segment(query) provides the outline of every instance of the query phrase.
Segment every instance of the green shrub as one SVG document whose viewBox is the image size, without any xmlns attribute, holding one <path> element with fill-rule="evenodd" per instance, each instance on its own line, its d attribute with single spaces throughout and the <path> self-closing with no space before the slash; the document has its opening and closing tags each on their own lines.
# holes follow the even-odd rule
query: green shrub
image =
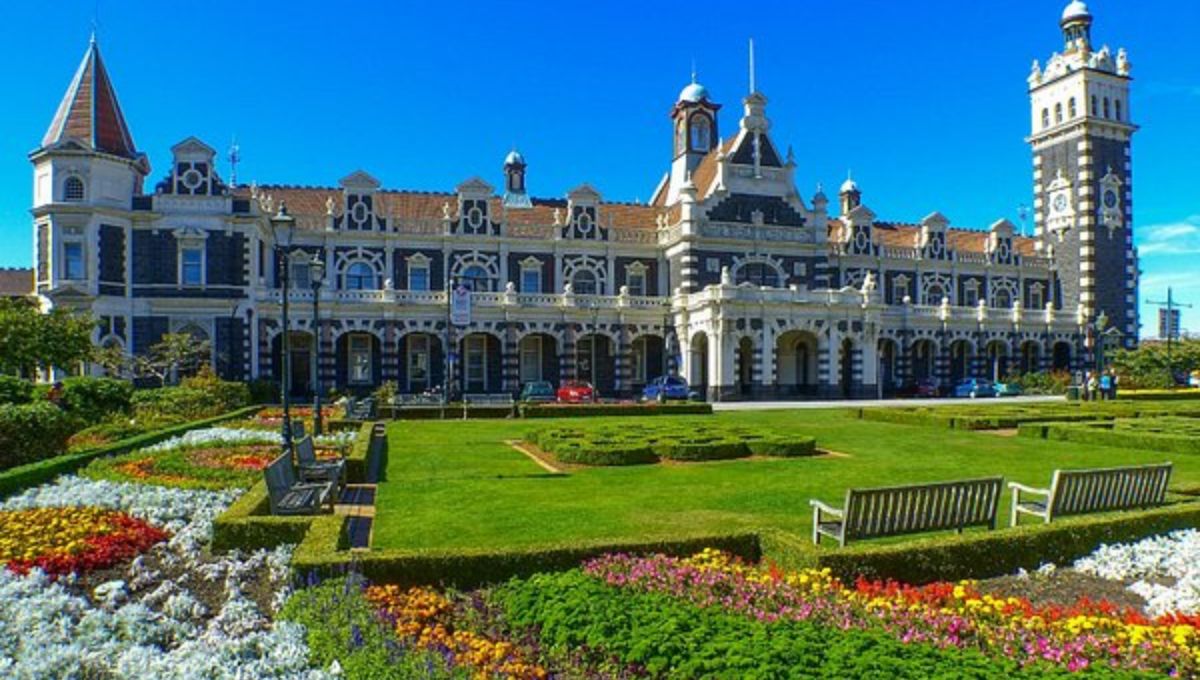
<svg viewBox="0 0 1200 680">
<path fill-rule="evenodd" d="M 889 678 L 905 680 L 925 680 L 929 678 L 962 678 L 989 679 L 1069 677 L 1067 670 L 1043 665 L 1018 666 L 1015 660 L 988 657 L 975 649 L 944 648 L 928 644 L 905 644 L 891 632 L 839 628 L 808 621 L 763 621 L 716 607 L 697 607 L 664 593 L 650 593 L 612 587 L 575 569 L 566 573 L 544 574 L 502 585 L 488 596 L 518 633 L 536 634 L 543 647 L 573 651 L 594 664 L 614 659 L 625 665 L 641 665 L 648 677 L 680 679 L 701 678 Z M 1136 677 L 1132 674 L 1113 673 L 1118 677 Z"/>
<path fill-rule="evenodd" d="M 708 461 L 730 459 L 749 456 L 750 452 L 745 443 L 737 439 L 729 438 L 707 440 L 701 439 L 683 439 L 671 442 L 663 442 L 656 445 L 654 450 L 660 457 L 677 461 Z"/>
<path fill-rule="evenodd" d="M 90 425 L 100 422 L 110 415 L 129 413 L 132 395 L 134 391 L 132 384 L 128 381 L 104 377 L 84 377 L 67 377 L 63 382 L 62 407 L 73 414 L 82 422 Z"/>
<path fill-rule="evenodd" d="M 313 516 L 270 516 L 270 503 L 265 482 L 259 481 L 214 520 L 211 547 L 213 551 L 224 551 L 237 549 L 249 551 L 264 548 L 271 548 L 284 544 L 300 544 L 313 521 Z"/>
<path fill-rule="evenodd" d="M 430 680 L 455 679 L 467 680 L 471 677 L 469 670 L 462 668 L 453 671 L 439 653 L 399 647 L 395 642 L 394 634 L 363 595 L 364 582 L 354 575 L 335 579 L 299 591 L 290 598 L 279 614 L 280 619 L 297 623 L 305 627 L 310 664 L 327 669 L 336 659 L 346 680 L 409 680 L 415 678 L 426 678 Z"/>
<path fill-rule="evenodd" d="M 216 404 L 220 412 L 225 412 L 245 407 L 253 403 L 248 385 L 239 381 L 225 381 L 220 379 L 210 370 L 206 368 L 195 375 L 184 378 L 179 386 L 184 389 L 194 389 L 206 393 Z"/>
<path fill-rule="evenodd" d="M 80 451 L 105 445 L 141 434 L 184 423 L 185 419 L 178 416 L 153 415 L 135 419 L 123 414 L 113 414 L 103 421 L 74 433 L 68 441 L 68 449 L 72 451 Z"/>
<path fill-rule="evenodd" d="M 258 379 L 245 383 L 252 403 L 269 404 L 277 403 L 280 399 L 280 387 L 278 383 L 269 380 Z"/>
<path fill-rule="evenodd" d="M 647 416 L 670 415 L 708 415 L 712 413 L 712 405 L 707 403 L 669 403 L 665 404 L 651 403 L 641 404 L 629 403 L 619 404 L 519 404 L 520 416 L 526 418 L 588 417 L 605 416 Z"/>
<path fill-rule="evenodd" d="M 778 457 L 788 457 L 811 456 L 816 454 L 816 440 L 811 437 L 783 436 L 773 436 L 759 439 L 750 439 L 745 442 L 751 455 Z"/>
<path fill-rule="evenodd" d="M 27 403 L 32 399 L 34 391 L 34 387 L 33 383 L 15 376 L 7 375 L 0 375 L 0 404 L 22 404 Z"/>
<path fill-rule="evenodd" d="M 1057 519 L 1051 524 L 1026 525 L 994 531 L 939 536 L 890 544 L 853 544 L 846 548 L 816 551 L 813 566 L 830 568 L 836 576 L 852 581 L 858 574 L 873 579 L 889 578 L 912 584 L 989 577 L 1015 573 L 1019 568 L 1034 569 L 1047 562 L 1064 564 L 1090 553 L 1102 544 L 1124 543 L 1200 524 L 1200 503 L 1190 502 L 1149 510 Z"/>
<path fill-rule="evenodd" d="M 66 450 L 66 443 L 72 433 L 78 429 L 78 419 L 51 403 L 42 401 L 25 404 L 7 405 L 0 407 L 0 469 L 6 469 L 60 455 Z"/>
<path fill-rule="evenodd" d="M 649 446 L 611 444 L 595 445 L 587 443 L 573 445 L 559 446 L 554 451 L 557 458 L 564 463 L 594 466 L 624 466 L 657 463 L 658 458 Z"/>
</svg>

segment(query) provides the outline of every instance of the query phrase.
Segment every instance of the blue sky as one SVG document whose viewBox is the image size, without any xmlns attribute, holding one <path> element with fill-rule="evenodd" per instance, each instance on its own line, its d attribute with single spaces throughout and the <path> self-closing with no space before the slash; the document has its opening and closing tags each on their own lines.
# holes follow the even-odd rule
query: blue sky
<svg viewBox="0 0 1200 680">
<path fill-rule="evenodd" d="M 236 2 L 217 0 L 195 4 L 59 0 L 51 16 L 38 1 L 0 6 L 0 40 L 7 104 L 0 112 L 0 265 L 28 266 L 31 256 L 29 151 L 37 145 L 84 51 L 98 5 L 100 44 L 136 142 L 155 166 L 148 188 L 166 171 L 170 145 L 193 134 L 224 151 L 235 134 L 242 148 L 241 181 L 329 185 L 360 167 L 391 188 L 447 190 L 474 174 L 499 185 L 501 159 L 515 143 L 529 160 L 529 187 L 536 196 L 558 196 L 587 180 L 611 200 L 646 200 L 669 163 L 671 136 L 667 113 L 695 61 L 701 82 L 722 105 L 721 132 L 734 131 L 747 85 L 746 38 L 756 41 L 759 89 L 767 94 L 775 141 L 795 148 L 798 185 L 807 197 L 818 181 L 835 188 L 851 168 L 869 206 L 886 221 L 914 221 L 937 209 L 958 226 L 983 228 L 1003 216 L 1018 224 L 1017 206 L 1031 203 L 1031 155 L 1024 141 L 1029 121 L 1025 80 L 1032 58 L 1044 60 L 1061 45 L 1057 20 L 1066 0 L 1021 0 L 1014 2 L 854 0 L 812 2 L 712 3 L 611 2 L 574 5 L 526 2 Z M 1094 42 L 1127 47 L 1134 69 L 1133 120 L 1143 127 L 1134 142 L 1135 234 L 1143 256 L 1142 299 L 1159 299 L 1172 284 L 1178 298 L 1200 303 L 1200 278 L 1192 264 L 1200 253 L 1200 134 L 1200 52 L 1191 47 L 1200 24 L 1200 2 L 1091 0 Z M 1156 313 L 1143 306 L 1143 334 L 1153 334 Z M 1200 332 L 1199 311 L 1185 311 L 1183 326 Z"/>
</svg>

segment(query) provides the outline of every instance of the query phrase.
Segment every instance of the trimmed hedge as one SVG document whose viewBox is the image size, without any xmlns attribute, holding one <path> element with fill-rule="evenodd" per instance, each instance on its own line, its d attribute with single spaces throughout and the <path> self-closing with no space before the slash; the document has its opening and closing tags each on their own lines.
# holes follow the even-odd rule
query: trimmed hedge
<svg viewBox="0 0 1200 680">
<path fill-rule="evenodd" d="M 560 461 L 570 464 L 597 466 L 622 466 L 658 463 L 659 458 L 648 445 L 602 445 L 590 446 L 586 445 L 568 445 L 555 449 L 554 454 Z"/>
<path fill-rule="evenodd" d="M 588 427 L 557 427 L 534 430 L 526 435 L 526 439 L 538 445 L 541 449 L 554 453 L 562 462 L 585 465 L 629 465 L 654 463 L 661 459 L 696 462 L 741 458 L 753 455 L 788 457 L 810 456 L 817 452 L 814 438 L 787 434 L 763 434 L 750 428 L 725 425 L 710 425 L 697 432 L 697 428 L 675 423 L 657 422 L 652 424 L 632 423 Z"/>
<path fill-rule="evenodd" d="M 0 473 L 0 498 L 50 480 L 59 475 L 73 472 L 96 458 L 124 453 L 155 444 L 188 431 L 243 417 L 257 411 L 260 407 L 252 406 L 215 417 L 194 421 L 133 437 L 98 448 L 63 455 L 10 469 Z"/>
<path fill-rule="evenodd" d="M 672 460 L 693 462 L 704 461 L 723 460 L 746 457 L 750 456 L 750 451 L 744 441 L 732 438 L 721 438 L 709 439 L 700 438 L 689 440 L 682 440 L 657 444 L 654 449 L 661 457 Z"/>
<path fill-rule="evenodd" d="M 1169 433 L 1170 418 L 1156 420 L 1152 418 L 1142 418 L 1090 423 L 1051 422 L 1022 425 L 1018 430 L 1019 435 L 1028 437 L 1122 448 L 1131 448 L 1189 455 L 1200 454 L 1200 437 L 1195 436 L 1194 430 L 1200 428 L 1200 423 L 1183 429 L 1179 434 Z M 1154 427 L 1161 424 L 1167 427 Z"/>
<path fill-rule="evenodd" d="M 656 403 L 580 404 L 576 405 L 564 404 L 520 404 L 518 408 L 521 417 L 528 418 L 619 416 L 700 415 L 708 415 L 712 413 L 712 405 L 707 403 Z"/>
<path fill-rule="evenodd" d="M 376 428 L 376 424 L 371 422 L 364 422 L 359 425 L 357 434 L 346 457 L 346 475 L 348 483 L 364 483 L 368 481 L 372 452 L 377 451 L 381 448 L 376 442 L 374 435 Z M 382 448 L 386 448 L 385 442 Z"/>
<path fill-rule="evenodd" d="M 1030 570 L 1048 562 L 1065 564 L 1092 552 L 1100 545 L 1135 541 L 1145 537 L 1200 525 L 1200 503 L 1189 502 L 1143 511 L 1121 512 L 1094 516 L 1065 518 L 1050 524 L 1025 525 L 996 531 L 949 535 L 882 545 L 869 543 L 853 545 L 846 548 L 815 551 L 812 566 L 831 569 L 840 578 L 851 580 L 860 575 L 873 579 L 892 579 L 913 584 L 989 577 L 1010 574 L 1021 568 Z M 782 560 L 794 563 L 808 562 L 803 555 L 793 554 Z M 775 539 L 769 544 L 775 548 L 789 550 L 787 542 Z"/>
<path fill-rule="evenodd" d="M 535 549 L 511 551 L 480 550 L 451 552 L 386 550 L 363 552 L 330 549 L 334 545 L 345 545 L 342 517 L 319 516 L 293 555 L 292 566 L 295 573 L 305 576 L 311 573 L 321 577 L 333 576 L 343 571 L 352 560 L 361 573 L 374 582 L 403 585 L 435 585 L 471 588 L 543 572 L 575 568 L 584 560 L 615 552 L 642 554 L 660 553 L 679 556 L 691 556 L 707 548 L 717 548 L 750 561 L 758 561 L 762 556 L 757 535 L 750 533 L 685 537 L 659 541 L 578 543 L 546 546 Z"/>
<path fill-rule="evenodd" d="M 812 456 L 816 454 L 816 441 L 813 437 L 790 436 L 783 435 L 759 439 L 753 439 L 746 441 L 746 445 L 751 455 L 774 457 L 795 457 Z"/>
<path fill-rule="evenodd" d="M 80 419 L 46 400 L 23 404 L 8 404 L 0 407 L 0 469 L 11 468 L 62 454 L 67 449 L 67 441 L 79 427 Z"/>
<path fill-rule="evenodd" d="M 1167 390 L 1159 389 L 1137 390 L 1118 390 L 1118 400 L 1160 400 L 1164 401 L 1185 400 L 1200 400 L 1200 389 L 1189 388 L 1191 389 L 1179 389 Z"/>
</svg>

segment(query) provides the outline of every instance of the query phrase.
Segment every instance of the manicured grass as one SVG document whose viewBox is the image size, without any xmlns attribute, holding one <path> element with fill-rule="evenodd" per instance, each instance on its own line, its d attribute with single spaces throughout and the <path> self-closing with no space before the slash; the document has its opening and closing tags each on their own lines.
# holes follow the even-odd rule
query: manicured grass
<svg viewBox="0 0 1200 680">
<path fill-rule="evenodd" d="M 1091 467 L 1160 462 L 1171 457 L 1161 453 L 858 420 L 851 408 L 825 411 L 773 411 L 724 413 L 702 418 L 678 418 L 698 431 L 715 422 L 816 437 L 819 447 L 848 455 L 772 460 L 765 459 L 577 470 L 566 476 L 550 474 L 503 442 L 524 437 L 532 424 L 515 421 L 409 421 L 390 424 L 387 480 L 379 489 L 372 547 L 408 550 L 509 550 L 572 542 L 655 540 L 773 528 L 806 538 L 810 532 L 809 497 L 840 504 L 848 487 L 880 486 L 1000 474 L 1008 480 L 1044 486 L 1055 468 Z M 1194 486 L 1200 482 L 1200 460 L 1177 455 L 1172 486 Z M 581 428 L 622 423 L 619 417 L 545 422 L 537 425 L 567 424 Z M 1007 518 L 1007 493 L 998 516 Z"/>
</svg>

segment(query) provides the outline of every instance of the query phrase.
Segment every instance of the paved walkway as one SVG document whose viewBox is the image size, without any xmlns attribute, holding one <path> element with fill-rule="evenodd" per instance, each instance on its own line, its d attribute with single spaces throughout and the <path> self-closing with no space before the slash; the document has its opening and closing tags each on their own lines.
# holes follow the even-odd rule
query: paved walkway
<svg viewBox="0 0 1200 680">
<path fill-rule="evenodd" d="M 885 400 L 838 400 L 768 401 L 720 402 L 712 404 L 715 411 L 779 410 L 788 409 L 818 409 L 848 407 L 858 408 L 867 407 L 890 407 L 894 408 L 964 404 L 977 406 L 1064 402 L 1065 398 L 1061 396 L 1023 396 L 1019 397 L 989 398 L 972 399 L 966 398 L 889 399 Z"/>
</svg>

